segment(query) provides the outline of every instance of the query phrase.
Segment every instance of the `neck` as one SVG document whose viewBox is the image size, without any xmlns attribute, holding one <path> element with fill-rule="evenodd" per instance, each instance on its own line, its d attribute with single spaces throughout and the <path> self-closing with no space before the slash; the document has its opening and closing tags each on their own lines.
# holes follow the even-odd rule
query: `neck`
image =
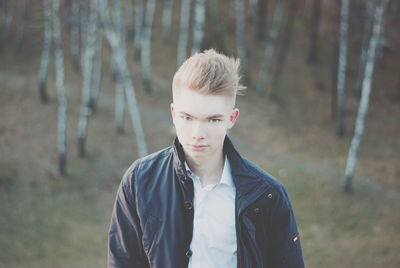
<svg viewBox="0 0 400 268">
<path fill-rule="evenodd" d="M 224 166 L 225 159 L 222 150 L 214 155 L 206 158 L 192 158 L 186 154 L 186 160 L 191 170 L 197 175 L 198 175 L 203 185 L 203 186 L 209 184 L 214 184 L 219 182 L 221 178 Z"/>
</svg>

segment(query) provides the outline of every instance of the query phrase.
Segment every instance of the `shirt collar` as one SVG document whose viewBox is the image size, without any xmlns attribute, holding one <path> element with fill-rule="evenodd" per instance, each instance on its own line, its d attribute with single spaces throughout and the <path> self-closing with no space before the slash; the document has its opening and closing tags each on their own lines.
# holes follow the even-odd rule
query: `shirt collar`
<svg viewBox="0 0 400 268">
<path fill-rule="evenodd" d="M 231 187 L 235 187 L 232 176 L 231 171 L 231 169 L 229 161 L 226 155 L 225 154 L 225 158 L 223 171 L 221 177 L 220 183 L 226 184 L 227 185 Z M 198 177 L 196 174 L 191 171 L 186 161 L 185 162 L 185 167 L 187 172 L 190 176 L 194 176 Z"/>
</svg>

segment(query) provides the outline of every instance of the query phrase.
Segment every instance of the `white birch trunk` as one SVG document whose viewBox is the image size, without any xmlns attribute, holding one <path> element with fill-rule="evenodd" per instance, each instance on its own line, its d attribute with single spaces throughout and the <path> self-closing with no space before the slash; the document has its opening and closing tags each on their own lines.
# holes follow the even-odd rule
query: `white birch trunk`
<svg viewBox="0 0 400 268">
<path fill-rule="evenodd" d="M 123 7 L 124 12 L 124 16 L 125 28 L 129 37 L 131 37 L 134 32 L 134 27 L 135 22 L 134 19 L 134 15 L 132 3 L 132 0 L 125 0 L 124 3 L 124 9 Z"/>
<path fill-rule="evenodd" d="M 192 29 L 193 35 L 193 40 L 192 55 L 200 51 L 201 50 L 201 46 L 203 42 L 204 32 L 204 25 L 206 18 L 206 0 L 196 0 L 196 3 L 194 12 L 193 31 Z"/>
<path fill-rule="evenodd" d="M 113 18 L 111 21 L 107 8 L 107 0 L 101 0 L 101 6 L 100 10 L 106 36 L 110 44 L 112 51 L 112 56 L 116 64 L 117 73 L 118 73 L 117 77 L 120 77 L 122 81 L 122 86 L 125 90 L 125 95 L 126 93 L 129 112 L 136 137 L 139 155 L 140 157 L 148 154 L 147 144 L 145 140 L 145 135 L 141 120 L 139 107 L 136 98 L 134 85 L 133 86 L 126 61 L 126 50 L 124 42 L 125 38 L 121 34 L 126 34 L 122 31 L 115 30 L 123 26 L 115 23 L 116 19 L 116 14 L 120 14 L 121 11 L 115 10 Z M 115 0 L 115 7 L 121 6 L 118 4 L 119 0 Z"/>
<path fill-rule="evenodd" d="M 124 128 L 125 108 L 125 99 L 124 88 L 120 77 L 119 76 L 116 80 L 115 104 L 115 121 L 116 125 L 117 133 L 121 133 L 120 134 L 124 132 Z"/>
<path fill-rule="evenodd" d="M 75 71 L 81 71 L 80 60 L 80 9 L 81 3 L 80 5 L 80 0 L 72 0 L 71 7 L 71 17 L 70 38 L 70 42 L 71 42 L 70 46 L 73 65 Z"/>
<path fill-rule="evenodd" d="M 151 40 L 152 28 L 156 6 L 156 0 L 148 0 L 146 6 L 145 23 L 143 31 L 143 36 L 141 46 L 141 60 L 142 64 L 143 82 L 143 86 L 146 93 L 151 93 L 151 79 L 152 75 L 151 62 Z"/>
<path fill-rule="evenodd" d="M 89 14 L 87 26 L 86 31 L 85 29 L 86 35 L 83 56 L 84 57 L 82 75 L 83 75 L 82 82 L 82 99 L 80 112 L 80 116 L 78 126 L 78 151 L 80 157 L 84 157 L 86 153 L 86 144 L 88 125 L 88 119 L 91 112 L 90 105 L 91 87 L 93 60 L 95 50 L 96 30 L 98 6 L 98 0 L 90 0 Z"/>
<path fill-rule="evenodd" d="M 340 22 L 339 45 L 339 57 L 338 66 L 337 89 L 337 133 L 339 136 L 343 136 L 345 132 L 344 119 L 345 114 L 344 113 L 345 88 L 346 80 L 347 58 L 347 52 L 348 46 L 347 42 L 348 28 L 349 0 L 341 0 Z"/>
<path fill-rule="evenodd" d="M 51 27 L 52 11 L 52 7 L 51 0 L 43 0 L 44 22 L 44 32 L 43 47 L 40 64 L 39 77 L 39 95 L 42 102 L 48 102 L 47 85 L 48 68 L 50 57 L 51 43 L 52 37 L 51 39 L 52 31 Z"/>
<path fill-rule="evenodd" d="M 269 33 L 269 40 L 266 47 L 264 55 L 264 59 L 258 75 L 258 82 L 256 86 L 256 91 L 261 94 L 265 94 L 267 91 L 267 87 L 266 83 L 268 80 L 270 67 L 272 63 L 273 56 L 275 55 L 276 46 L 280 29 L 282 24 L 283 17 L 284 11 L 284 1 L 277 1 L 275 8 L 273 18 L 271 29 Z"/>
<path fill-rule="evenodd" d="M 97 29 L 96 38 L 95 49 L 95 53 L 93 61 L 93 71 L 91 85 L 90 107 L 92 111 L 96 111 L 97 109 L 98 99 L 101 87 L 102 67 L 102 54 L 103 38 L 99 29 Z"/>
<path fill-rule="evenodd" d="M 134 43 L 134 47 L 139 50 L 141 43 L 143 26 L 144 24 L 144 0 L 135 0 L 135 28 Z"/>
<path fill-rule="evenodd" d="M 365 70 L 367 52 L 372 29 L 372 21 L 369 19 L 373 16 L 374 10 L 374 3 L 370 1 L 366 1 L 366 10 L 364 26 L 363 39 L 361 47 L 360 60 L 358 68 L 357 83 L 355 89 L 356 96 L 360 96 L 359 95 L 361 92 L 363 77 Z"/>
<path fill-rule="evenodd" d="M 244 1 L 242 0 L 235 0 L 235 4 L 236 24 L 236 43 L 238 55 L 244 72 L 247 72 L 247 59 L 245 41 L 245 14 L 244 9 L 245 11 Z"/>
<path fill-rule="evenodd" d="M 180 66 L 185 60 L 187 56 L 187 45 L 189 37 L 190 12 L 191 0 L 182 0 L 180 16 L 179 38 L 178 43 L 177 59 L 177 63 L 178 69 Z"/>
<path fill-rule="evenodd" d="M 357 153 L 361 140 L 364 131 L 365 119 L 368 108 L 372 83 L 372 77 L 374 69 L 374 61 L 381 32 L 384 10 L 389 0 L 380 0 L 375 10 L 373 32 L 370 40 L 367 54 L 365 71 L 362 86 L 362 90 L 360 103 L 357 115 L 354 135 L 351 144 L 348 155 L 345 172 L 345 177 L 344 192 L 352 192 L 352 184 L 357 158 Z"/>
<path fill-rule="evenodd" d="M 67 102 L 64 85 L 64 63 L 62 46 L 60 25 L 59 14 L 60 0 L 52 0 L 52 20 L 53 30 L 54 48 L 55 48 L 54 52 L 56 75 L 56 80 L 58 103 L 58 120 L 57 129 L 58 135 L 57 146 L 59 158 L 59 166 L 58 164 L 59 171 L 62 175 L 66 174 L 66 166 L 67 142 L 66 138 L 67 128 Z"/>
<path fill-rule="evenodd" d="M 163 37 L 165 38 L 169 38 L 171 34 L 172 28 L 172 23 L 173 5 L 173 1 L 171 0 L 164 0 L 164 4 L 162 16 L 162 27 Z"/>
<path fill-rule="evenodd" d="M 204 35 L 204 27 L 206 16 L 206 0 L 196 0 L 195 9 L 194 19 L 193 24 L 193 40 L 192 55 L 200 51 L 202 47 L 202 43 Z"/>
</svg>

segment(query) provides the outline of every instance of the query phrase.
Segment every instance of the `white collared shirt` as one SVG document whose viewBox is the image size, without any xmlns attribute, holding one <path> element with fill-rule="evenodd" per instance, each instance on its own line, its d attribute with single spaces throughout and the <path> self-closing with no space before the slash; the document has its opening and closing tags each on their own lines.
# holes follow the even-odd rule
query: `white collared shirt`
<svg viewBox="0 0 400 268">
<path fill-rule="evenodd" d="M 225 155 L 225 162 L 220 182 L 216 184 L 210 184 L 202 187 L 200 179 L 196 174 L 192 173 L 186 163 L 187 172 L 193 181 L 194 187 L 194 200 L 193 204 L 194 210 L 193 235 L 190 247 L 192 254 L 189 261 L 189 268 L 232 268 L 237 267 L 237 247 L 235 221 L 235 201 L 236 189 L 232 178 L 230 164 Z"/>
</svg>

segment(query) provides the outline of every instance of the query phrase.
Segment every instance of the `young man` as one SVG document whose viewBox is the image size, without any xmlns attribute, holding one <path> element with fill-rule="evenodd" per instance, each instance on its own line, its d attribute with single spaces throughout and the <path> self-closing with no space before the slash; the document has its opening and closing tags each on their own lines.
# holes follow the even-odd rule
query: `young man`
<svg viewBox="0 0 400 268">
<path fill-rule="evenodd" d="M 239 111 L 235 106 L 236 95 L 245 88 L 240 84 L 239 61 L 218 53 L 213 50 L 208 50 L 203 53 L 199 53 L 186 60 L 176 73 L 173 80 L 173 102 L 170 107 L 177 136 L 172 146 L 134 162 L 126 172 L 119 187 L 113 212 L 109 234 L 108 267 L 205 268 L 260 268 L 267 267 L 275 268 L 304 267 L 298 231 L 293 213 L 285 188 L 270 175 L 251 162 L 241 157 L 235 149 L 226 134 L 232 128 L 239 116 Z"/>
</svg>

